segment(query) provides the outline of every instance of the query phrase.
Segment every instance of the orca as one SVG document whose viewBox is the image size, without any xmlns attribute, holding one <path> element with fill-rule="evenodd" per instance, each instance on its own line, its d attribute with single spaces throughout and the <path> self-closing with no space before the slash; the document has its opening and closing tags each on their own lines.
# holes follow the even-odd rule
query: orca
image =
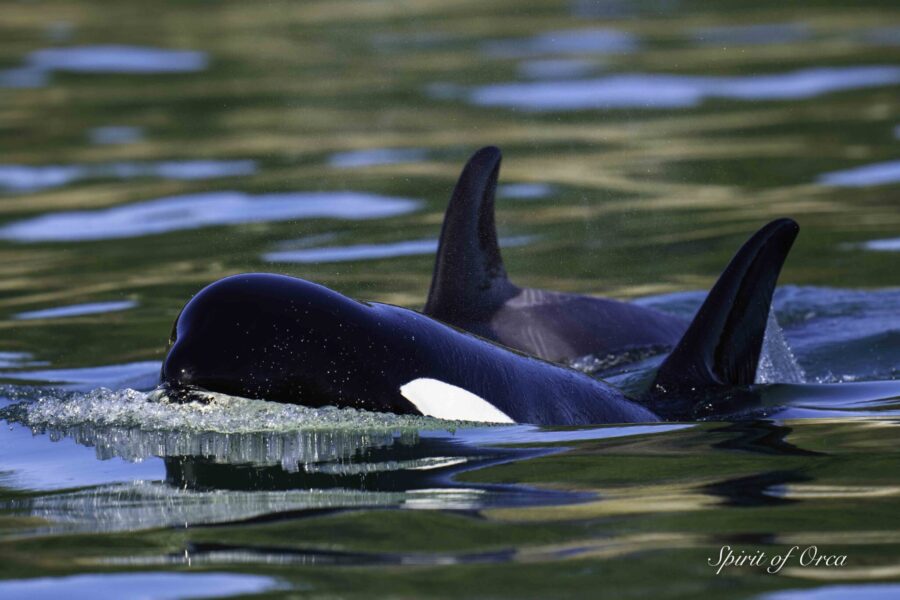
<svg viewBox="0 0 900 600">
<path fill-rule="evenodd" d="M 695 390 L 752 384 L 777 276 L 799 228 L 791 219 L 783 219 L 766 225 L 742 248 L 723 273 L 675 350 L 669 355 L 648 391 L 632 398 L 611 385 L 570 368 L 532 357 L 460 330 L 412 310 L 384 304 L 359 302 L 315 283 L 283 275 L 253 273 L 231 276 L 208 285 L 189 301 L 176 319 L 159 379 L 174 399 L 191 399 L 203 391 L 317 407 L 330 406 L 380 412 L 422 415 L 452 420 L 547 425 L 570 425 L 658 421 L 697 417 Z"/>
<path fill-rule="evenodd" d="M 629 351 L 646 350 L 655 353 L 672 350 L 687 328 L 687 321 L 660 311 L 617 300 L 528 288 L 519 288 L 508 279 L 499 248 L 494 213 L 495 195 L 502 156 L 498 148 L 490 146 L 476 151 L 462 171 L 448 205 L 442 227 L 431 285 L 423 312 L 439 320 L 529 354 L 554 362 L 562 362 L 590 355 L 618 355 Z"/>
</svg>

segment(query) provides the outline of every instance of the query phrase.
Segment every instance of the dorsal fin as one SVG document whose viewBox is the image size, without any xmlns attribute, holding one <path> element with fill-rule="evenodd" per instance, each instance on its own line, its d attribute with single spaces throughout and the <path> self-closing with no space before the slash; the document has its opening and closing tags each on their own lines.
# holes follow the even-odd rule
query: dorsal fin
<svg viewBox="0 0 900 600">
<path fill-rule="evenodd" d="M 656 395 L 670 391 L 717 386 L 740 386 L 754 383 L 774 289 L 783 264 L 799 230 L 797 223 L 790 219 L 780 219 L 771 222 L 754 234 L 739 250 L 713 287 L 677 346 L 660 367 L 650 393 Z"/>
<path fill-rule="evenodd" d="M 429 295 L 424 310 L 425 314 L 449 323 L 487 317 L 519 291 L 508 281 L 499 248 L 494 217 L 494 201 L 501 160 L 501 152 L 497 147 L 489 146 L 480 149 L 469 159 L 458 180 L 444 218 Z"/>
</svg>

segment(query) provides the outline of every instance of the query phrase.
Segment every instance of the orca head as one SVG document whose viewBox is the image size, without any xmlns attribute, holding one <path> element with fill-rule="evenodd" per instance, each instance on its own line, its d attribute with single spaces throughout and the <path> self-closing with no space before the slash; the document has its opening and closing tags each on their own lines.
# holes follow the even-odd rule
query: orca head
<svg viewBox="0 0 900 600">
<path fill-rule="evenodd" d="M 266 274 L 245 274 L 225 278 L 206 287 L 190 300 L 177 319 L 161 373 L 161 382 L 178 397 L 191 389 L 318 407 L 327 405 L 403 413 L 413 410 L 375 370 L 383 368 L 385 345 L 380 342 L 380 329 L 370 306 L 350 299 L 325 287 L 292 277 Z"/>
</svg>

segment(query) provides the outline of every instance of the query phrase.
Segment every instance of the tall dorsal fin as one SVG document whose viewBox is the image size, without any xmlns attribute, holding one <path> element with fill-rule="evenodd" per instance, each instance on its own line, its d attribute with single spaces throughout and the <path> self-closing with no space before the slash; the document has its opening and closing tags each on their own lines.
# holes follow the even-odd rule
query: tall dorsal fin
<svg viewBox="0 0 900 600">
<path fill-rule="evenodd" d="M 797 223 L 790 219 L 780 219 L 771 222 L 754 234 L 740 249 L 717 281 L 673 352 L 665 360 L 657 373 L 651 394 L 712 386 L 735 386 L 752 384 L 755 378 L 774 290 L 781 269 L 799 230 Z"/>
<path fill-rule="evenodd" d="M 499 248 L 494 217 L 494 201 L 501 160 L 501 152 L 497 147 L 489 146 L 479 149 L 467 162 L 457 182 L 444 218 L 429 295 L 424 310 L 425 314 L 450 323 L 487 317 L 519 290 L 508 281 Z"/>
</svg>

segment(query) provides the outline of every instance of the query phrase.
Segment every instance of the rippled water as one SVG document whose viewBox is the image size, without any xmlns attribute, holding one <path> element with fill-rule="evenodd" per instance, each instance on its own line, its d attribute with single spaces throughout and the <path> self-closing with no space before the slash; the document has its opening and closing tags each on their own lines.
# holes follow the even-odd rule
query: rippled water
<svg viewBox="0 0 900 600">
<path fill-rule="evenodd" d="M 892 3 L 808 4 L 801 10 L 772 2 L 706 4 L 671 0 L 498 3 L 161 3 L 151 12 L 136 2 L 4 3 L 0 30 L 0 382 L 0 597 L 160 597 L 319 595 L 324 596 L 885 598 L 900 595 L 898 420 L 900 408 L 900 176 L 900 12 Z M 741 420 L 555 429 L 477 424 L 288 406 L 217 396 L 202 404 L 167 404 L 153 392 L 171 323 L 189 296 L 211 280 L 242 271 L 277 271 L 321 282 L 349 296 L 422 308 L 445 203 L 467 154 L 488 143 L 504 149 L 496 217 L 508 270 L 517 284 L 623 298 L 689 318 L 737 246 L 766 220 L 787 215 L 799 221 L 802 230 L 780 281 L 762 363 Z M 573 366 L 628 389 L 649 378 L 659 355 L 581 357 Z M 712 567 L 724 546 L 747 556 L 795 553 L 776 574 L 754 565 Z M 819 555 L 846 556 L 844 566 L 804 565 L 813 546 Z"/>
</svg>

